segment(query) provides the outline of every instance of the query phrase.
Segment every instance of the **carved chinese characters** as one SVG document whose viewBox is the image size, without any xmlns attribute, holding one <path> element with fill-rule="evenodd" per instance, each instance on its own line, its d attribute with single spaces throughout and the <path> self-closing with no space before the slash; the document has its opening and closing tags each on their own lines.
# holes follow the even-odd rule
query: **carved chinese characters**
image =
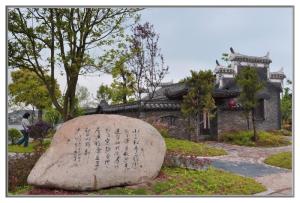
<svg viewBox="0 0 300 203">
<path fill-rule="evenodd" d="M 37 163 L 31 172 L 28 178 L 29 184 L 75 190 L 90 190 L 120 185 L 130 185 L 143 182 L 152 179 L 157 176 L 163 162 L 166 149 L 164 141 L 156 129 L 147 123 L 137 119 L 114 115 L 91 115 L 76 118 L 65 123 L 56 133 L 50 147 Z"/>
</svg>

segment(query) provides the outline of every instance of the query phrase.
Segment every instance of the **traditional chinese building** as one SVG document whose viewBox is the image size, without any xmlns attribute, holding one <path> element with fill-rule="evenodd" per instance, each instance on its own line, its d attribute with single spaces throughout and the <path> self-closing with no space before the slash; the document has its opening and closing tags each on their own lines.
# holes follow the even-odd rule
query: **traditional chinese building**
<svg viewBox="0 0 300 203">
<path fill-rule="evenodd" d="M 258 130 L 273 130 L 281 128 L 280 97 L 282 90 L 282 83 L 285 76 L 282 70 L 275 72 L 270 72 L 270 64 L 272 61 L 269 57 L 269 53 L 263 57 L 250 56 L 237 53 L 231 48 L 229 58 L 230 64 L 226 66 L 221 65 L 218 61 L 214 71 L 216 78 L 216 82 L 213 96 L 217 107 L 213 117 L 203 112 L 201 124 L 201 137 L 195 139 L 203 139 L 217 140 L 219 134 L 224 131 L 237 130 L 244 130 L 248 128 L 246 117 L 242 107 L 238 102 L 237 98 L 240 94 L 240 90 L 235 81 L 235 77 L 243 67 L 251 67 L 256 68 L 260 78 L 265 84 L 264 89 L 257 94 L 258 103 L 256 110 L 256 121 Z M 189 87 L 182 83 L 171 83 L 167 84 L 162 84 L 160 89 L 157 90 L 154 97 L 150 101 L 145 97 L 141 104 L 135 103 L 130 104 L 108 105 L 105 101 L 101 102 L 96 113 L 109 114 L 119 114 L 127 116 L 140 118 L 144 119 L 151 118 L 164 123 L 168 125 L 170 134 L 175 137 L 186 139 L 194 139 L 193 127 L 195 123 L 194 119 L 183 117 L 181 111 L 181 103 L 184 95 L 188 93 Z"/>
</svg>

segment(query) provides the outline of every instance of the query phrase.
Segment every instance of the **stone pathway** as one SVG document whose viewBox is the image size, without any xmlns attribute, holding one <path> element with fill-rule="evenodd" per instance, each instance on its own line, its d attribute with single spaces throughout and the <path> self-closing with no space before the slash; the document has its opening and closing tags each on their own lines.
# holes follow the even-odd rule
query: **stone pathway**
<svg viewBox="0 0 300 203">
<path fill-rule="evenodd" d="M 263 162 L 268 156 L 281 152 L 292 151 L 292 145 L 280 147 L 272 147 L 268 148 L 258 147 L 247 147 L 228 144 L 210 141 L 205 143 L 211 146 L 221 148 L 227 151 L 228 155 L 213 157 L 209 157 L 214 167 L 218 168 L 245 176 L 253 177 L 259 182 L 266 186 L 268 190 L 265 192 L 256 195 L 267 196 L 293 196 L 293 175 L 292 170 L 285 169 L 268 165 Z"/>
</svg>

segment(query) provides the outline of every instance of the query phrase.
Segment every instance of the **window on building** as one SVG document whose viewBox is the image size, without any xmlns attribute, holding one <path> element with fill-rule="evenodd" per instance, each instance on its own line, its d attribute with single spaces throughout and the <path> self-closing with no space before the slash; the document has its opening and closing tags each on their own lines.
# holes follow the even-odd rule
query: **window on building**
<svg viewBox="0 0 300 203">
<path fill-rule="evenodd" d="M 264 120 L 265 118 L 265 111 L 264 113 L 265 109 L 265 100 L 263 99 L 259 99 L 255 110 L 255 118 L 258 120 Z"/>
</svg>

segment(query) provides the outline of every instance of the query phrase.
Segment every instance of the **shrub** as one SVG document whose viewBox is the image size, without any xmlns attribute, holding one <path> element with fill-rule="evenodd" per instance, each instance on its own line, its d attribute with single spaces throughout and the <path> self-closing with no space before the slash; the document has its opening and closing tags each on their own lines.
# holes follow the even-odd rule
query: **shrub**
<svg viewBox="0 0 300 203">
<path fill-rule="evenodd" d="M 255 144 L 252 140 L 253 132 L 251 131 L 229 131 L 222 133 L 220 137 L 220 141 L 226 142 L 238 145 L 249 146 L 254 146 Z"/>
<path fill-rule="evenodd" d="M 283 146 L 291 144 L 290 141 L 285 138 L 285 137 L 278 134 L 275 134 L 271 132 L 261 131 L 258 132 L 258 139 L 256 143 L 252 141 L 253 133 L 252 131 L 227 131 L 229 132 L 224 132 L 220 137 L 220 141 L 227 142 L 233 144 L 245 146 L 259 146 L 272 147 Z"/>
<path fill-rule="evenodd" d="M 269 147 L 278 146 L 283 146 L 291 144 L 289 140 L 286 139 L 286 137 L 279 135 L 274 134 L 263 131 L 259 132 L 259 138 L 256 144 L 259 146 L 265 146 Z"/>
<path fill-rule="evenodd" d="M 56 109 L 52 108 L 48 109 L 47 109 L 44 115 L 44 117 L 45 121 L 49 123 L 53 126 L 59 123 L 62 119 L 62 117 L 60 113 Z"/>
<path fill-rule="evenodd" d="M 283 129 L 279 130 L 276 130 L 266 131 L 275 135 L 284 136 L 292 136 L 292 132 L 288 130 Z"/>
<path fill-rule="evenodd" d="M 34 139 L 37 139 L 42 141 L 46 136 L 48 131 L 51 127 L 47 122 L 42 121 L 38 121 L 36 124 L 32 125 L 29 129 L 29 136 Z"/>
<path fill-rule="evenodd" d="M 22 136 L 21 132 L 15 128 L 12 128 L 8 129 L 8 136 L 9 142 L 10 140 L 12 144 L 16 144 L 17 140 L 21 138 Z"/>
</svg>

